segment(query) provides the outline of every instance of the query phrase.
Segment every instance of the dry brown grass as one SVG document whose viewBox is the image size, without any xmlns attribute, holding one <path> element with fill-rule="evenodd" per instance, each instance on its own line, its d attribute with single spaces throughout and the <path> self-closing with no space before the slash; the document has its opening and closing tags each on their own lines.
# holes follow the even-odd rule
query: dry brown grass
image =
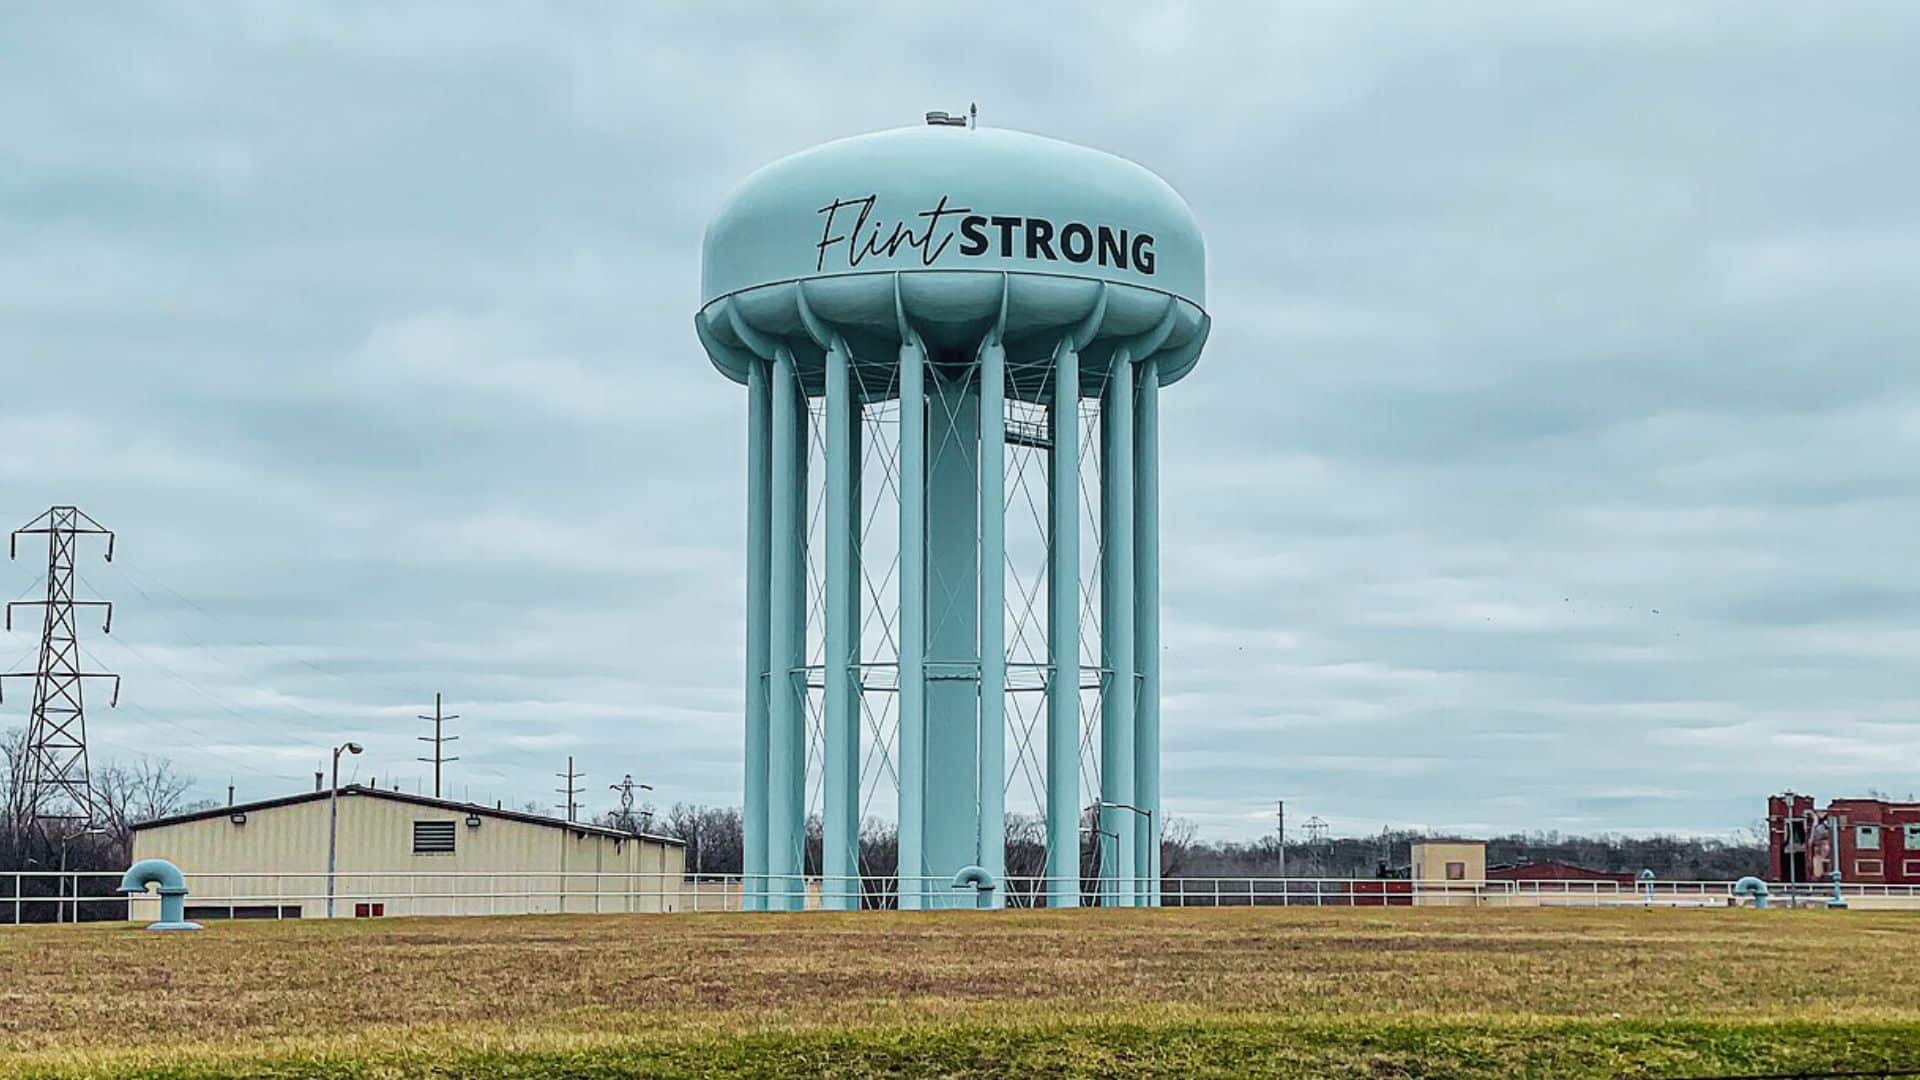
<svg viewBox="0 0 1920 1080">
<path fill-rule="evenodd" d="M 26 1072 L 60 1063 L 104 1069 L 177 1055 L 208 1062 L 255 1054 L 372 1052 L 382 1047 L 552 1049 L 630 1039 L 924 1024 L 1222 1020 L 1545 1023 L 1566 1019 L 1920 1022 L 1920 913 L 1410 909 L 1239 910 L 901 914 L 591 916 L 217 924 L 201 934 L 153 934 L 123 925 L 8 929 L 0 934 L 0 1066 Z"/>
</svg>

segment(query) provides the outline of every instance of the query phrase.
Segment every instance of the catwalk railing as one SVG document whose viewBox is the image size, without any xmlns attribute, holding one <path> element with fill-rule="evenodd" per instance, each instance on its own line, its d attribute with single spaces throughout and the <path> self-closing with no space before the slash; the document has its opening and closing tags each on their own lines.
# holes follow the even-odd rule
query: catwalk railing
<svg viewBox="0 0 1920 1080">
<path fill-rule="evenodd" d="M 900 882 L 892 878 L 839 879 L 581 872 L 401 872 L 337 873 L 330 896 L 335 917 L 740 911 L 750 905 L 788 910 L 899 908 Z M 1414 881 L 1388 878 L 1164 878 L 1159 885 L 1162 908 L 1473 906 L 1506 907 L 1719 907 L 1743 902 L 1729 881 Z M 120 874 L 88 871 L 0 871 L 0 924 L 152 919 L 157 896 L 117 896 Z M 189 919 L 326 917 L 329 897 L 325 872 L 187 873 Z M 909 905 L 931 910 L 970 909 L 994 904 L 995 898 L 945 878 L 908 879 Z M 1842 883 L 1839 894 L 1852 905 L 1920 908 L 1920 886 Z M 1082 880 L 1077 898 L 1082 907 L 1125 906 L 1144 893 L 1147 882 Z M 1775 906 L 1824 906 L 1835 896 L 1832 883 L 1772 884 L 1768 896 Z M 1009 908 L 1046 907 L 1047 881 L 1037 877 L 1008 877 L 998 902 Z"/>
</svg>

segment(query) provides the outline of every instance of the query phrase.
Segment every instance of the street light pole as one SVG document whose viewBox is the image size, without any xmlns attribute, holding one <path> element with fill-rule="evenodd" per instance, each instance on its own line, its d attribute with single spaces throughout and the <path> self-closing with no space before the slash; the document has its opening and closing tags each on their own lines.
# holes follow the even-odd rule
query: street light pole
<svg viewBox="0 0 1920 1080">
<path fill-rule="evenodd" d="M 1123 802 L 1118 802 L 1096 798 L 1092 805 L 1096 816 L 1105 808 L 1112 808 L 1131 812 L 1144 818 L 1150 842 L 1157 847 L 1160 839 L 1154 829 L 1155 817 L 1153 811 Z M 1153 892 L 1152 883 L 1135 878 L 1131 890 L 1137 904 L 1151 905 Z"/>
<path fill-rule="evenodd" d="M 1077 832 L 1094 835 L 1096 863 L 1095 878 L 1096 884 L 1093 899 L 1097 901 L 1101 899 L 1098 883 L 1106 857 L 1102 838 L 1110 838 L 1115 842 L 1117 854 L 1118 833 L 1100 828 L 1098 808 L 1100 804 L 1096 801 L 1092 826 L 1082 826 Z M 1107 906 L 1102 903 L 1095 906 Z"/>
<path fill-rule="evenodd" d="M 56 924 L 65 921 L 63 913 L 68 907 L 66 901 L 66 878 L 69 846 L 74 840 L 84 836 L 97 836 L 105 834 L 105 828 L 84 825 L 78 832 L 61 834 L 59 875 L 56 879 Z M 80 923 L 78 873 L 73 876 L 73 889 L 71 897 L 71 923 Z"/>
<path fill-rule="evenodd" d="M 332 785 L 329 796 L 329 822 L 326 885 L 326 918 L 333 919 L 335 912 L 335 887 L 339 780 L 338 773 L 340 756 L 343 751 L 356 755 L 362 753 L 362 746 L 350 741 L 332 749 Z"/>
</svg>

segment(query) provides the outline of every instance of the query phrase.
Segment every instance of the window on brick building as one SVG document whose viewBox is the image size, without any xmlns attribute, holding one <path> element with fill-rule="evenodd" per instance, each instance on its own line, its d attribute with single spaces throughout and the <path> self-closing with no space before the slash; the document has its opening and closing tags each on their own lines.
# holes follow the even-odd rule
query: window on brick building
<svg viewBox="0 0 1920 1080">
<path fill-rule="evenodd" d="M 1864 849 L 1878 849 L 1880 845 L 1880 834 L 1878 825 L 1858 825 L 1856 829 L 1855 843 L 1857 848 Z"/>
<path fill-rule="evenodd" d="M 1903 827 L 1903 846 L 1906 850 L 1915 851 L 1920 851 L 1920 824 L 1908 824 Z"/>
</svg>

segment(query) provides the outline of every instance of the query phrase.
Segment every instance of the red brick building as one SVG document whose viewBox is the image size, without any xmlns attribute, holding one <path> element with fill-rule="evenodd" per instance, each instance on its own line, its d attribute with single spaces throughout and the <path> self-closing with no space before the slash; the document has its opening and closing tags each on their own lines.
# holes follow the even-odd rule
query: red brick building
<svg viewBox="0 0 1920 1080">
<path fill-rule="evenodd" d="M 1920 802 L 1895 802 L 1878 799 L 1837 799 L 1818 810 L 1812 797 L 1788 792 L 1768 800 L 1769 879 L 1778 882 L 1814 882 L 1826 880 L 1834 864 L 1833 839 L 1837 832 L 1842 880 L 1867 884 L 1920 884 Z"/>
</svg>

